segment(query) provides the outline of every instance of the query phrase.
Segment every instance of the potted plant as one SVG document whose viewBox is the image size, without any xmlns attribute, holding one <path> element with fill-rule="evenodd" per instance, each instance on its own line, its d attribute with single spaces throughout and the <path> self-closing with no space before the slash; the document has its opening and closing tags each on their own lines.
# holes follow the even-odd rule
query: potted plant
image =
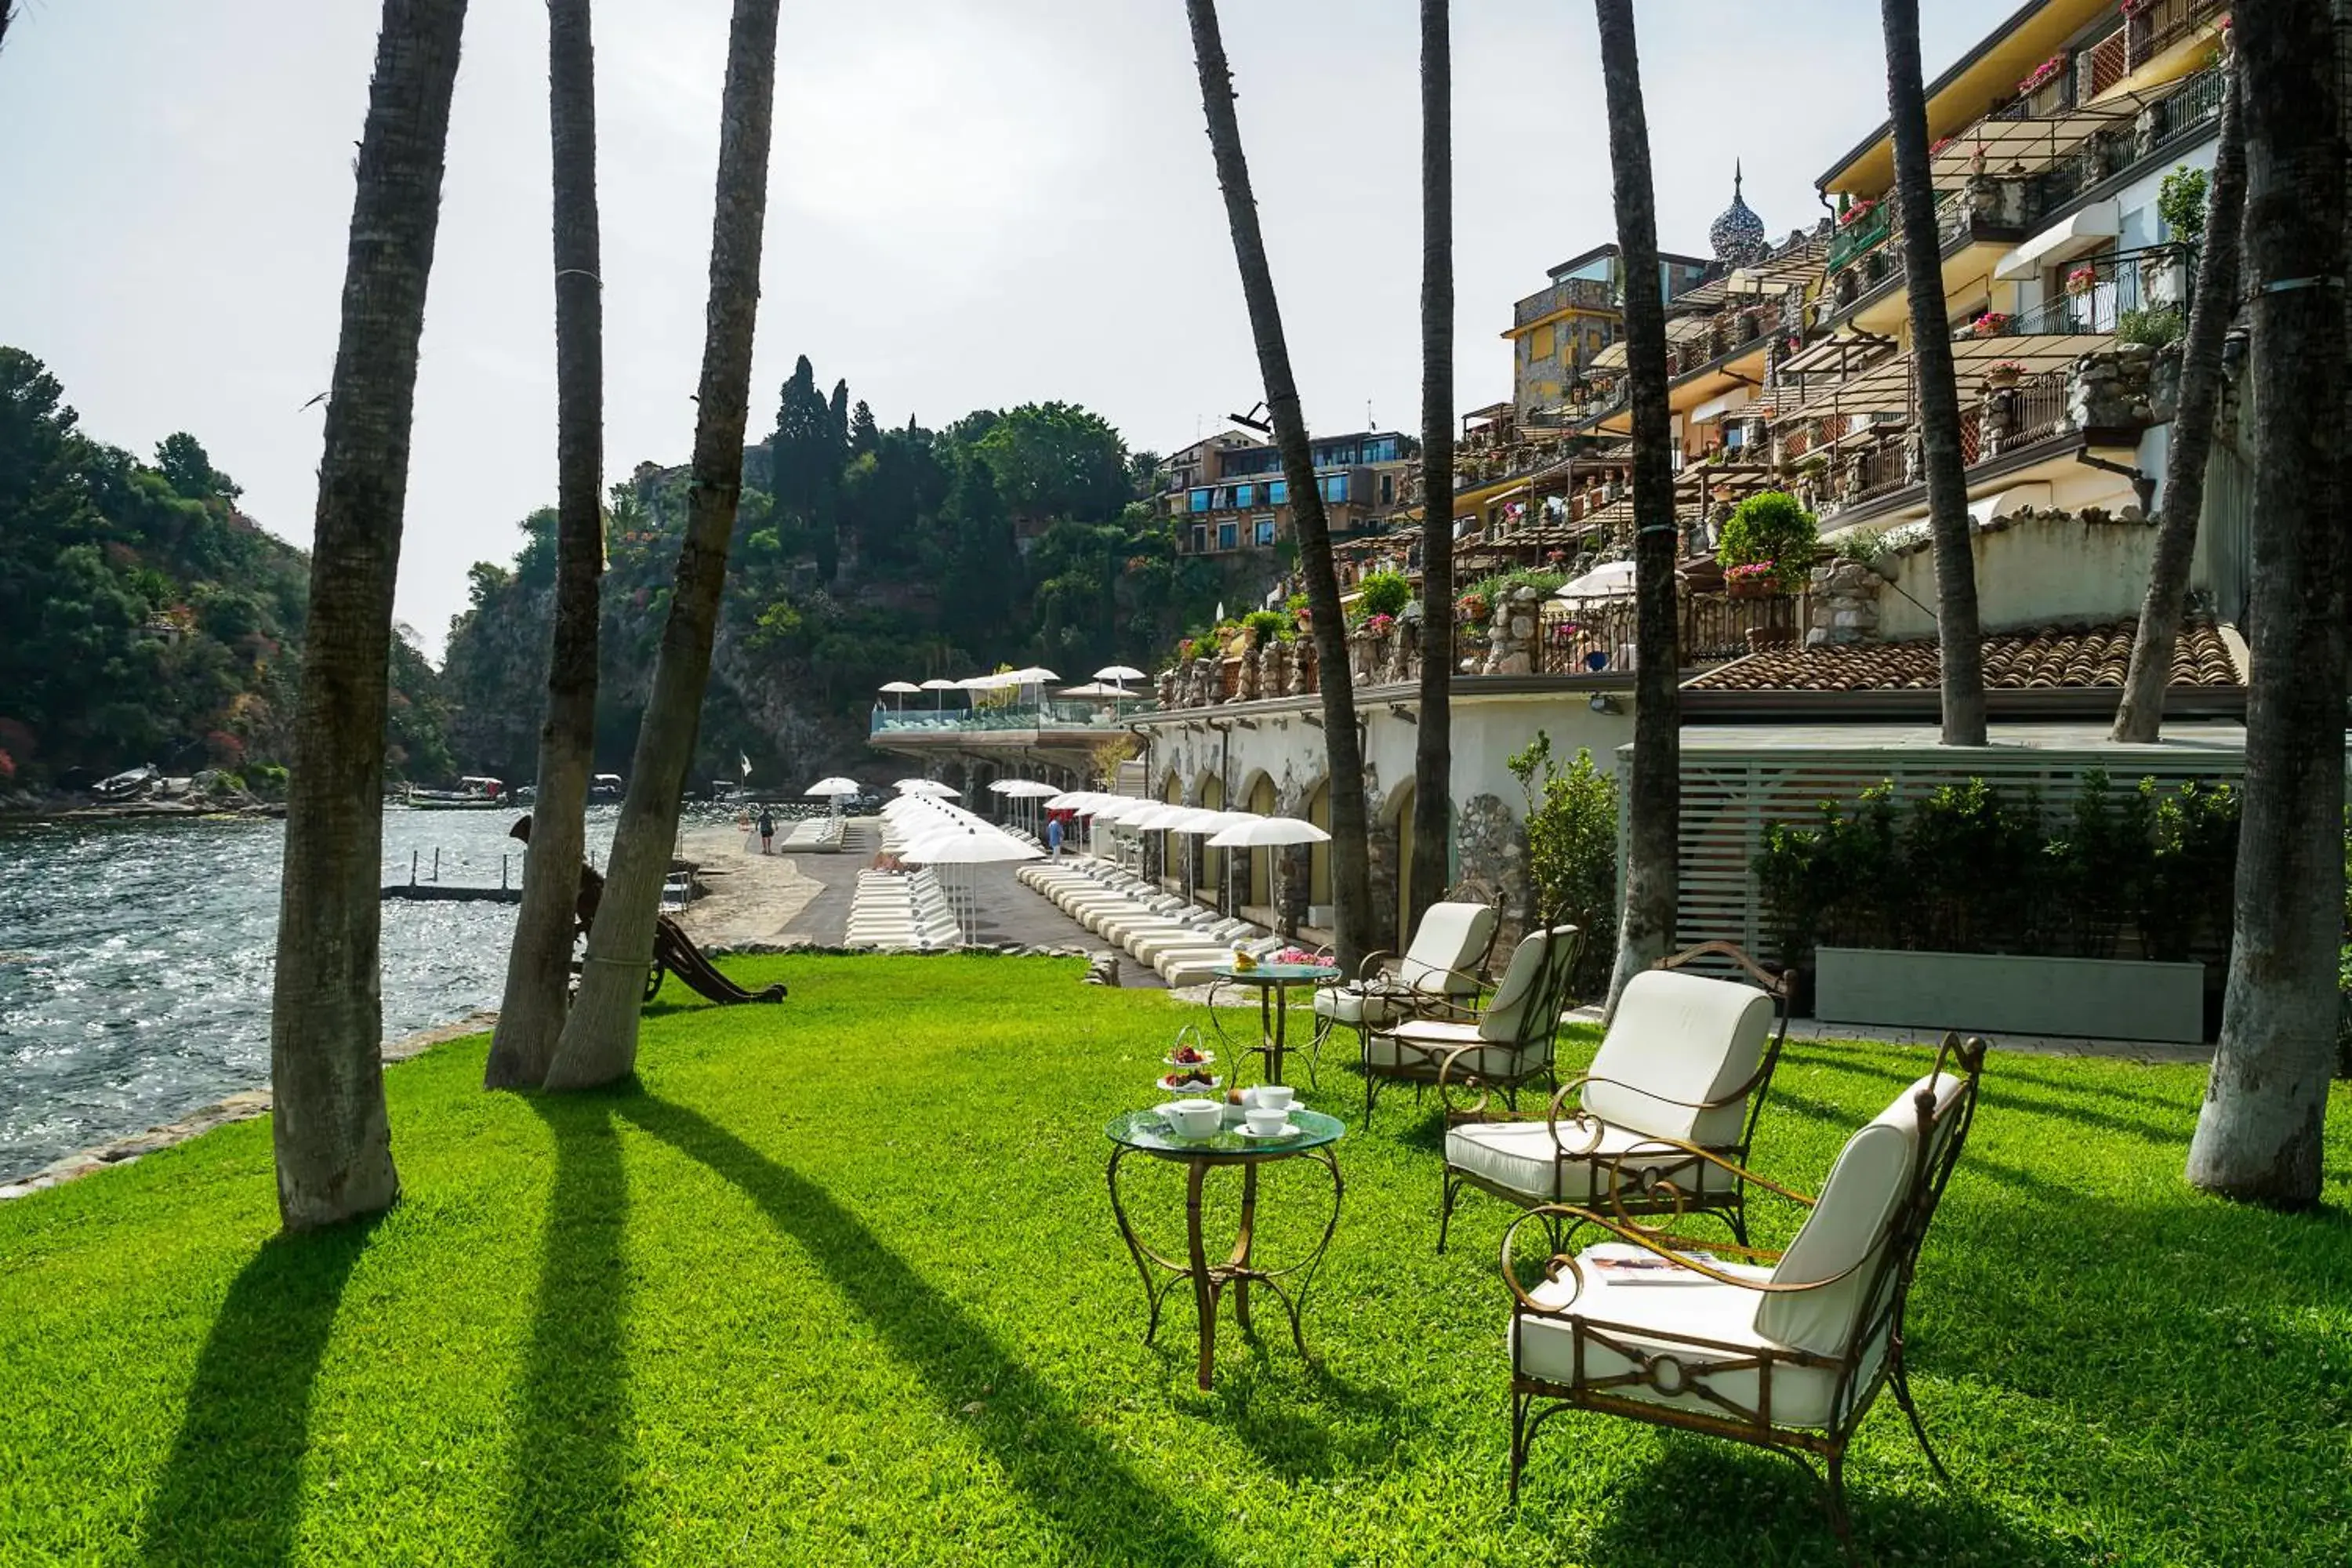
<svg viewBox="0 0 2352 1568">
<path fill-rule="evenodd" d="M 2098 285 L 2099 278 L 2096 268 L 2087 264 L 2069 270 L 2064 281 L 2065 290 L 2069 296 L 2078 298 L 2087 295 Z"/>
<path fill-rule="evenodd" d="M 1724 522 L 1716 557 L 1726 572 L 1727 591 L 1738 597 L 1766 596 L 1802 583 L 1817 551 L 1818 525 L 1814 515 L 1786 491 L 1766 490 L 1750 496 L 1735 507 Z"/>
<path fill-rule="evenodd" d="M 2009 328 L 2012 319 L 2010 314 L 1987 310 L 1970 321 L 1969 329 L 1972 335 L 1980 339 L 2002 335 Z"/>
<path fill-rule="evenodd" d="M 2005 390 L 2016 386 L 2027 370 L 2023 363 L 2011 358 L 1993 363 L 1985 372 L 1984 385 L 1990 390 Z"/>
</svg>

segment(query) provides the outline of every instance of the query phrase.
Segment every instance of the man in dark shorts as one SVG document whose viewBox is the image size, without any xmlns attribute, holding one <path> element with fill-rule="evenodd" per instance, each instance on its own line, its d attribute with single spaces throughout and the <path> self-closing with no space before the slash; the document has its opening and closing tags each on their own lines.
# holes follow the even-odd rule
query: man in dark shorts
<svg viewBox="0 0 2352 1568">
<path fill-rule="evenodd" d="M 761 810 L 757 824 L 761 842 L 763 855 L 772 853 L 772 838 L 774 828 L 774 821 L 770 808 L 763 805 Z"/>
</svg>

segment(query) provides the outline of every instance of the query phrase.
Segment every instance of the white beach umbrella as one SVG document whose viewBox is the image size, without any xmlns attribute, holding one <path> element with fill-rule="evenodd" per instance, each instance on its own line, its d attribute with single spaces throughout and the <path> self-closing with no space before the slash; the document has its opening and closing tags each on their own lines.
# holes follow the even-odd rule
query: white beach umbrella
<svg viewBox="0 0 2352 1568">
<path fill-rule="evenodd" d="M 903 700 L 905 695 L 919 694 L 923 688 L 914 683 L 902 680 L 891 680 L 877 688 L 881 693 L 893 696 L 895 710 L 903 712 Z"/>
<path fill-rule="evenodd" d="M 961 938 L 968 945 L 971 939 L 971 879 L 969 868 L 984 864 L 1006 864 L 1043 858 L 1039 850 L 986 825 L 956 825 L 939 829 L 908 845 L 902 855 L 906 859 L 934 868 L 962 867 L 967 868 L 958 882 L 957 913 Z"/>
<path fill-rule="evenodd" d="M 939 678 L 935 678 L 920 682 L 918 690 L 932 690 L 935 695 L 935 711 L 940 710 L 945 691 L 961 689 L 961 682 Z"/>
<path fill-rule="evenodd" d="M 1094 679 L 1098 681 L 1110 681 L 1121 683 L 1129 680 L 1140 680 L 1148 679 L 1146 672 L 1132 667 L 1114 664 L 1094 672 Z"/>
<path fill-rule="evenodd" d="M 1634 592 L 1634 567 L 1632 562 L 1613 562 L 1604 563 L 1562 585 L 1556 593 L 1555 597 L 1576 600 L 1631 596 Z"/>
<path fill-rule="evenodd" d="M 859 793 L 862 786 L 856 781 L 836 775 L 824 778 L 809 786 L 803 793 L 806 797 L 819 797 L 854 795 Z"/>
<path fill-rule="evenodd" d="M 960 798 L 961 793 L 942 782 L 925 778 L 911 778 L 896 781 L 893 787 L 902 795 L 950 798 Z"/>
<path fill-rule="evenodd" d="M 1253 848 L 1328 842 L 1330 834 L 1305 819 L 1249 814 L 1229 814 L 1229 824 L 1207 838 L 1208 847 L 1239 850 L 1246 857 Z M 1269 857 L 1268 888 L 1272 885 L 1272 868 Z"/>
</svg>

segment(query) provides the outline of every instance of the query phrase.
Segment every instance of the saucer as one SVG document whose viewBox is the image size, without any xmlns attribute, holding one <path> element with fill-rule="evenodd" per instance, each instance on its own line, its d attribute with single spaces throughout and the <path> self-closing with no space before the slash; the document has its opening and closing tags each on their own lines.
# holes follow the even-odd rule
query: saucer
<svg viewBox="0 0 2352 1568">
<path fill-rule="evenodd" d="M 1286 1121 L 1280 1129 L 1269 1133 L 1260 1133 L 1245 1124 L 1237 1129 L 1241 1136 L 1258 1141 L 1276 1141 L 1301 1135 L 1302 1130 L 1294 1122 Z"/>
</svg>

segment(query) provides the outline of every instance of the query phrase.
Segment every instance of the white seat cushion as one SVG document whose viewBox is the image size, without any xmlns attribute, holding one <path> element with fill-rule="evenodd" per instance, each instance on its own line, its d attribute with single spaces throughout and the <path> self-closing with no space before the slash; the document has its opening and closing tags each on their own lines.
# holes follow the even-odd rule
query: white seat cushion
<svg viewBox="0 0 2352 1568">
<path fill-rule="evenodd" d="M 1636 1353 L 1672 1355 L 1682 1371 L 1661 1373 L 1669 1388 L 1705 1378 L 1706 1387 L 1748 1409 L 1759 1408 L 1762 1378 L 1756 1368 L 1709 1373 L 1708 1367 L 1765 1351 L 1789 1348 L 1759 1333 L 1753 1324 L 1759 1293 L 1711 1281 L 1666 1285 L 1614 1282 L 1588 1265 L 1580 1292 L 1572 1279 L 1538 1286 L 1528 1294 L 1547 1306 L 1573 1300 L 1572 1316 Z M 1515 1312 L 1511 1334 L 1515 1365 L 1524 1373 L 1564 1385 L 1576 1381 L 1576 1337 L 1569 1320 L 1531 1317 Z M 1770 1415 L 1774 1425 L 1825 1428 L 1830 1423 L 1837 1380 L 1836 1371 L 1775 1363 L 1770 1375 Z M 1643 1382 L 1600 1390 L 1609 1395 L 1725 1417 L 1732 1414 L 1690 1389 L 1670 1396 Z M 1583 1373 L 1587 1382 L 1634 1371 L 1633 1359 L 1588 1332 L 1584 1337 Z M 1708 1350 L 1653 1337 L 1660 1331 L 1722 1342 L 1737 1349 Z M 1720 1272 L 1760 1280 L 1767 1270 L 1734 1264 Z M 1621 1244 L 1596 1251 L 1638 1251 Z"/>
<path fill-rule="evenodd" d="M 1550 1055 L 1550 1040 L 1547 1034 L 1525 1053 L 1507 1044 L 1488 1044 L 1475 1024 L 1415 1019 L 1400 1024 L 1391 1031 L 1365 1036 L 1363 1062 L 1372 1070 L 1402 1068 L 1433 1076 L 1454 1048 L 1474 1047 L 1452 1065 L 1454 1074 L 1472 1074 L 1490 1079 L 1518 1079 L 1541 1070 Z"/>
<path fill-rule="evenodd" d="M 1346 1026 L 1384 1027 L 1405 1016 L 1403 1001 L 1383 991 L 1369 991 L 1359 984 L 1319 987 L 1313 993 L 1312 1006 L 1315 1015 Z"/>
<path fill-rule="evenodd" d="M 1745 1097 L 1702 1112 L 1689 1106 L 1726 1100 L 1755 1075 L 1773 1022 L 1773 1001 L 1765 992 L 1748 984 L 1674 971 L 1650 970 L 1629 981 L 1606 1037 L 1588 1071 L 1613 1082 L 1590 1084 L 1582 1095 L 1583 1108 L 1607 1121 L 1654 1136 L 1671 1137 L 1716 1148 L 1734 1146 L 1745 1126 Z"/>
<path fill-rule="evenodd" d="M 1725 1171 L 1668 1147 L 1653 1144 L 1640 1134 L 1602 1123 L 1599 1142 L 1589 1154 L 1562 1154 L 1546 1121 L 1467 1122 L 1448 1129 L 1444 1152 L 1449 1165 L 1533 1199 L 1582 1205 L 1608 1201 L 1612 1165 L 1627 1197 L 1636 1195 L 1642 1173 L 1661 1173 L 1692 1196 L 1723 1196 L 1733 1192 L 1737 1181 Z M 1583 1147 L 1583 1131 L 1563 1121 L 1559 1135 L 1571 1151 Z M 1654 1157 L 1644 1158 L 1634 1152 L 1647 1149 Z"/>
<path fill-rule="evenodd" d="M 1465 973 L 1489 947 L 1496 921 L 1496 910 L 1489 905 L 1464 902 L 1439 902 L 1429 907 L 1400 963 L 1398 981 L 1408 989 L 1453 995 L 1470 994 L 1477 989 L 1477 981 Z"/>
</svg>

